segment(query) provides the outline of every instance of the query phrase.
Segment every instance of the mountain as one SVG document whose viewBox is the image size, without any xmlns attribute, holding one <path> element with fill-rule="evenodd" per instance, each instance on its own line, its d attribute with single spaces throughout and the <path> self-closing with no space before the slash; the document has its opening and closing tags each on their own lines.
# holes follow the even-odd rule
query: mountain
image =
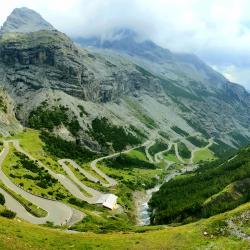
<svg viewBox="0 0 250 250">
<path fill-rule="evenodd" d="M 176 54 L 160 47 L 151 41 L 141 39 L 136 33 L 128 30 L 116 33 L 114 37 L 108 40 L 93 38 L 85 40 L 78 38 L 78 43 L 92 45 L 92 49 L 88 46 L 84 49 L 78 47 L 65 34 L 53 29 L 52 25 L 43 22 L 39 14 L 25 8 L 21 8 L 13 11 L 3 27 L 12 25 L 12 19 L 17 19 L 20 15 L 24 21 L 25 31 L 20 33 L 22 25 L 16 29 L 3 29 L 0 38 L 0 81 L 15 103 L 17 118 L 25 125 L 41 129 L 47 127 L 46 122 L 41 121 L 47 113 L 51 114 L 51 120 L 57 107 L 63 107 L 68 117 L 68 121 L 61 122 L 68 133 L 62 133 L 56 122 L 51 121 L 53 133 L 61 135 L 65 139 L 72 140 L 76 139 L 93 150 L 108 150 L 110 144 L 115 144 L 106 131 L 102 131 L 106 140 L 105 145 L 101 145 L 100 138 L 94 131 L 94 126 L 96 119 L 105 118 L 111 128 L 116 126 L 125 131 L 124 136 L 128 139 L 130 133 L 143 140 L 153 133 L 158 132 L 156 137 L 161 137 L 161 131 L 171 139 L 181 138 L 188 145 L 188 141 L 172 128 L 178 127 L 188 135 L 201 134 L 206 138 L 216 137 L 219 144 L 227 145 L 231 148 L 236 148 L 248 142 L 250 137 L 249 125 L 250 113 L 250 96 L 243 87 L 230 82 L 195 56 L 184 54 Z M 28 29 L 29 25 L 35 27 L 34 23 L 44 23 L 36 26 L 37 30 Z M 72 129 L 71 124 L 76 124 L 77 129 Z"/>
<path fill-rule="evenodd" d="M 24 33 L 33 32 L 41 30 L 54 30 L 54 27 L 42 18 L 41 15 L 34 11 L 25 7 L 21 8 L 18 8 L 14 9 L 12 13 L 10 14 L 0 30 L 0 35 L 4 33 L 11 32 L 17 32 Z"/>
<path fill-rule="evenodd" d="M 4 249 L 11 249 L 16 246 L 20 249 L 27 249 L 27 244 L 33 249 L 41 248 L 48 249 L 86 249 L 121 249 L 130 248 L 143 249 L 190 249 L 195 248 L 204 249 L 222 247 L 226 249 L 237 248 L 248 249 L 248 242 L 227 236 L 231 235 L 249 239 L 244 232 L 249 232 L 249 150 L 249 146 L 239 150 L 239 146 L 250 143 L 250 96 L 243 87 L 229 81 L 194 55 L 173 53 L 140 36 L 136 32 L 125 29 L 105 38 L 78 39 L 75 43 L 66 35 L 55 29 L 32 10 L 22 8 L 13 12 L 4 26 L 13 27 L 11 19 L 23 17 L 14 23 L 15 28 L 2 29 L 0 37 L 0 132 L 2 136 L 0 143 L 2 149 L 0 167 L 0 221 L 4 231 L 0 236 L 0 243 Z M 136 227 L 136 219 L 148 220 L 147 203 L 151 209 L 152 224 L 192 222 L 201 218 L 212 217 L 179 227 Z M 155 192 L 149 205 L 148 200 L 161 184 L 160 192 Z M 71 235 L 71 230 L 79 231 L 79 235 Z M 43 227 L 29 223 L 42 223 Z M 55 225 L 58 230 L 49 230 Z M 20 218 L 11 220 L 15 215 Z M 218 215 L 227 210 L 231 211 Z"/>
<path fill-rule="evenodd" d="M 207 65 L 196 56 L 191 54 L 179 53 L 173 53 L 166 49 L 162 48 L 150 40 L 142 39 L 136 32 L 126 29 L 117 30 L 105 37 L 75 38 L 76 43 L 95 52 L 108 56 L 111 54 L 119 55 L 128 59 L 143 68 L 151 74 L 161 79 L 163 83 L 162 85 L 165 92 L 175 103 L 175 105 L 181 107 L 182 111 L 187 108 L 189 112 L 182 112 L 181 116 L 193 127 L 203 130 L 216 137 L 220 134 L 220 136 L 225 135 L 223 139 L 229 143 L 227 135 L 234 137 L 234 141 L 238 136 L 238 132 L 246 135 L 244 141 L 249 141 L 249 118 L 250 96 L 248 92 L 241 86 L 230 81 Z M 220 105 L 223 110 L 223 116 L 218 109 Z M 228 117 L 234 117 L 233 119 Z"/>
</svg>

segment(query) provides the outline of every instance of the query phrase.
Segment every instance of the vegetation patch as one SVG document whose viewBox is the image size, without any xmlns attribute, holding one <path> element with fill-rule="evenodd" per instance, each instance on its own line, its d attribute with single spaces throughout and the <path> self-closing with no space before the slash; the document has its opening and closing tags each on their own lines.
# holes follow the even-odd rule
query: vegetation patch
<svg viewBox="0 0 250 250">
<path fill-rule="evenodd" d="M 108 147 L 108 143 L 111 143 L 114 150 L 117 151 L 121 151 L 125 149 L 128 145 L 132 146 L 141 143 L 140 139 L 131 133 L 131 132 L 127 131 L 122 127 L 110 124 L 107 118 L 103 117 L 101 118 L 95 118 L 92 122 L 92 137 L 96 139 L 102 146 Z"/>
<path fill-rule="evenodd" d="M 236 131 L 232 132 L 229 134 L 232 136 L 236 143 L 236 146 L 244 146 L 250 143 L 250 138 L 248 137 L 243 136 L 243 135 Z"/>
<path fill-rule="evenodd" d="M 4 172 L 6 173 L 13 182 L 25 190 L 39 196 L 55 199 L 61 200 L 69 195 L 67 191 L 60 183 L 49 174 L 47 170 L 40 166 L 34 161 L 30 160 L 27 156 L 21 153 L 14 151 L 12 148 L 4 162 L 3 167 Z"/>
<path fill-rule="evenodd" d="M 213 215 L 234 208 L 250 199 L 250 190 L 246 184 L 245 180 L 250 177 L 250 157 L 249 159 L 250 148 L 248 147 L 239 151 L 237 156 L 230 161 L 214 161 L 210 163 L 205 163 L 197 170 L 195 175 L 184 175 L 185 178 L 176 178 L 167 183 L 163 184 L 159 192 L 153 194 L 153 196 L 150 202 L 150 208 L 155 211 L 151 216 L 152 223 L 157 224 L 161 224 L 175 222 L 183 222 Z M 242 191 L 239 197 L 235 199 L 235 191 L 230 193 L 222 191 L 230 184 L 234 185 L 232 190 L 240 190 Z M 217 199 L 211 198 L 215 195 L 221 193 L 220 195 L 217 195 Z M 207 210 L 206 207 L 209 203 L 209 207 Z M 207 202 L 210 197 L 211 201 Z"/>
<path fill-rule="evenodd" d="M 31 128 L 38 129 L 46 129 L 51 132 L 52 132 L 54 128 L 61 125 L 62 124 L 64 124 L 72 134 L 72 135 L 76 136 L 81 128 L 77 119 L 73 114 L 71 118 L 70 117 L 68 108 L 60 105 L 58 107 L 52 106 L 54 107 L 48 107 L 48 104 L 44 101 L 41 106 L 31 112 L 28 119 L 28 124 Z"/>
<path fill-rule="evenodd" d="M 178 142 L 178 150 L 179 154 L 182 158 L 187 159 L 191 158 L 191 153 L 189 149 L 187 148 L 186 144 L 182 143 L 183 142 Z"/>
<path fill-rule="evenodd" d="M 43 145 L 44 150 L 50 154 L 59 158 L 70 158 L 82 163 L 90 161 L 96 157 L 97 155 L 94 153 L 79 145 L 78 145 L 74 142 L 70 142 L 66 141 L 59 137 L 54 136 L 47 132 L 43 131 L 42 130 L 40 137 L 43 142 L 44 142 L 44 147 Z"/>
<path fill-rule="evenodd" d="M 4 217 L 11 219 L 15 218 L 16 214 L 16 213 L 10 210 L 6 209 L 4 211 L 0 212 L 0 214 L 3 218 Z"/>
<path fill-rule="evenodd" d="M 152 145 L 149 149 L 149 151 L 150 155 L 154 156 L 157 153 L 164 150 L 168 149 L 168 144 L 167 144 L 160 140 L 157 140 L 154 145 Z"/>
<path fill-rule="evenodd" d="M 103 162 L 107 165 L 112 168 L 123 169 L 139 168 L 146 169 L 155 169 L 156 167 L 155 165 L 149 162 L 142 160 L 138 159 L 136 155 L 136 157 L 131 157 L 125 154 L 120 154 L 120 155 L 114 158 L 110 159 L 105 159 Z"/>
<path fill-rule="evenodd" d="M 187 140 L 193 144 L 194 146 L 199 147 L 201 148 L 206 146 L 208 143 L 207 141 L 199 137 L 195 136 L 189 136 L 185 138 L 187 139 L 185 140 Z"/>
<path fill-rule="evenodd" d="M 212 150 L 218 158 L 224 158 L 229 156 L 235 152 L 236 150 L 227 144 L 222 141 L 218 139 L 214 139 L 215 143 L 214 144 L 210 146 L 210 150 Z"/>
<path fill-rule="evenodd" d="M 0 205 L 4 205 L 5 203 L 5 198 L 3 194 L 1 192 L 0 195 Z"/>
<path fill-rule="evenodd" d="M 187 132 L 176 126 L 173 126 L 170 128 L 178 134 L 185 137 L 190 135 L 187 133 Z"/>
</svg>

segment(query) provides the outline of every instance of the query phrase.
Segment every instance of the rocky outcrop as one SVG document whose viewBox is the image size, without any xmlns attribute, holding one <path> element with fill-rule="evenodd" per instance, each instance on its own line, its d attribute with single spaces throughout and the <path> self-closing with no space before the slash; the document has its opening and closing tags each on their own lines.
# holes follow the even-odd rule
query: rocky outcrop
<svg viewBox="0 0 250 250">
<path fill-rule="evenodd" d="M 96 56 L 85 50 L 78 49 L 68 37 L 57 31 L 41 31 L 25 34 L 11 33 L 3 34 L 0 40 L 0 78 L 6 85 L 9 90 L 17 95 L 21 95 L 25 92 L 35 90 L 42 88 L 47 88 L 63 90 L 67 93 L 85 100 L 105 102 L 115 100 L 124 94 L 133 93 L 137 91 L 144 90 L 151 92 L 156 92 L 159 88 L 159 82 L 152 77 L 143 75 L 134 64 L 127 61 L 115 62 L 111 62 L 100 56 Z"/>
<path fill-rule="evenodd" d="M 45 20 L 41 17 L 41 15 L 34 11 L 30 9 L 24 7 L 22 8 L 18 8 L 14 9 L 12 13 L 10 14 L 0 30 L 0 35 L 4 33 L 11 32 L 20 32 L 22 33 L 33 32 L 41 30 L 54 30 L 55 28 Z"/>
</svg>

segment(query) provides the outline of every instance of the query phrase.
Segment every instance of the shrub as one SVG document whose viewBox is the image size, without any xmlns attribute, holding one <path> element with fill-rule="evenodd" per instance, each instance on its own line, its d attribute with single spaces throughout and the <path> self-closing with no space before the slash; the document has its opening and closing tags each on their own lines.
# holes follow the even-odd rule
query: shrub
<svg viewBox="0 0 250 250">
<path fill-rule="evenodd" d="M 186 158 L 184 159 L 189 159 L 191 157 L 191 153 L 185 144 L 181 142 L 182 143 L 178 143 L 178 151 L 181 157 Z"/>
<path fill-rule="evenodd" d="M 3 205 L 5 204 L 5 198 L 3 194 L 1 192 L 0 195 L 0 204 Z"/>
<path fill-rule="evenodd" d="M 75 160 L 77 160 L 81 162 L 87 162 L 93 159 L 96 155 L 96 154 L 80 146 L 73 142 L 70 142 L 66 141 L 59 137 L 56 137 L 44 131 L 42 131 L 40 136 L 41 140 L 45 143 L 44 150 L 53 155 L 59 158 L 71 158 Z"/>
<path fill-rule="evenodd" d="M 16 213 L 10 210 L 6 209 L 0 213 L 0 215 L 7 218 L 12 219 L 16 216 Z"/>
</svg>

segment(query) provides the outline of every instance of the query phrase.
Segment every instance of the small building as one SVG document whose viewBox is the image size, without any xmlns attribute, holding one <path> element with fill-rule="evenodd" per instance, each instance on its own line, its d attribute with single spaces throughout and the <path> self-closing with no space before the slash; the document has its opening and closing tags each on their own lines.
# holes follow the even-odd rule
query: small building
<svg viewBox="0 0 250 250">
<path fill-rule="evenodd" d="M 112 210 L 116 209 L 118 206 L 117 201 L 118 197 L 116 195 L 112 194 L 103 194 L 98 200 L 96 203 L 98 204 L 102 204 L 103 206 L 104 207 L 109 209 Z"/>
</svg>

